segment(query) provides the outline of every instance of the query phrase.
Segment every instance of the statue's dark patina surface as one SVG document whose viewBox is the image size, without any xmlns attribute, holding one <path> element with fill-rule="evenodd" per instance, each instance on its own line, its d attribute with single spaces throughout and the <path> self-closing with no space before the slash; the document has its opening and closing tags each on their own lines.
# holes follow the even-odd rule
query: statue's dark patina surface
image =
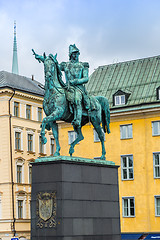
<svg viewBox="0 0 160 240">
<path fill-rule="evenodd" d="M 77 137 L 70 147 L 69 152 L 72 157 L 75 145 L 79 142 L 84 139 L 81 130 L 82 126 L 83 126 L 90 121 L 94 127 L 98 135 L 102 145 L 102 154 L 101 159 L 105 159 L 106 151 L 105 151 L 103 130 L 108 133 L 110 133 L 109 125 L 110 123 L 110 112 L 108 102 L 106 98 L 101 96 L 92 97 L 88 95 L 84 85 L 89 81 L 88 72 L 89 64 L 85 62 L 79 62 L 79 49 L 74 45 L 69 45 L 69 62 L 63 62 L 59 65 L 57 59 L 57 53 L 54 57 L 51 53 L 48 57 L 44 52 L 43 56 L 37 54 L 32 50 L 35 57 L 39 62 L 43 62 L 44 66 L 45 78 L 45 94 L 43 104 L 43 108 L 46 115 L 42 122 L 41 131 L 42 142 L 44 145 L 47 141 L 45 134 L 45 129 L 49 130 L 52 129 L 53 135 L 55 139 L 56 143 L 56 150 L 54 156 L 59 156 L 60 148 L 58 136 L 58 127 L 56 121 L 58 120 L 62 120 L 66 122 L 72 123 L 74 129 L 77 134 Z M 62 75 L 61 71 L 64 71 L 66 79 L 66 84 L 62 80 Z"/>
</svg>

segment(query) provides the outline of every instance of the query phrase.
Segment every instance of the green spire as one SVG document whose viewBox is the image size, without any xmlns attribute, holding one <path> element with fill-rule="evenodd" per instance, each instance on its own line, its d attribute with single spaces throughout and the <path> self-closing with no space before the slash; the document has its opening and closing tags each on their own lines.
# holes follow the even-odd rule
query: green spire
<svg viewBox="0 0 160 240">
<path fill-rule="evenodd" d="M 17 74 L 19 74 L 18 68 L 18 64 L 17 51 L 17 47 L 16 32 L 16 21 L 14 21 L 14 37 L 13 50 L 13 54 L 12 69 L 12 73 Z"/>
</svg>

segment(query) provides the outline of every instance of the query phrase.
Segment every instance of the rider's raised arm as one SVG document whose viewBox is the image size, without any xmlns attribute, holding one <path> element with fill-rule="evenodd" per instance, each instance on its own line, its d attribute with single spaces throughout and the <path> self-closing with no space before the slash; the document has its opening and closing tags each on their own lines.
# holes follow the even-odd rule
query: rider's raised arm
<svg viewBox="0 0 160 240">
<path fill-rule="evenodd" d="M 33 54 L 38 61 L 40 62 L 44 62 L 44 58 L 45 60 L 44 56 L 43 56 L 36 54 L 34 50 L 32 49 Z"/>
</svg>

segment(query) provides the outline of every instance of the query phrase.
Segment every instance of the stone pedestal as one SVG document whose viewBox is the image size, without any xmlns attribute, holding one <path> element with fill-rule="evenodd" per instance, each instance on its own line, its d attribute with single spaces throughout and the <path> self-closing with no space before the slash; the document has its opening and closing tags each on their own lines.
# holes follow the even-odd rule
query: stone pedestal
<svg viewBox="0 0 160 240">
<path fill-rule="evenodd" d="M 96 161 L 88 159 L 64 157 L 60 157 L 52 157 L 40 158 L 36 160 L 32 167 L 32 187 L 31 210 L 31 239 L 34 240 L 120 240 L 120 227 L 119 204 L 118 179 L 118 167 L 114 166 L 112 162 L 102 161 Z"/>
</svg>

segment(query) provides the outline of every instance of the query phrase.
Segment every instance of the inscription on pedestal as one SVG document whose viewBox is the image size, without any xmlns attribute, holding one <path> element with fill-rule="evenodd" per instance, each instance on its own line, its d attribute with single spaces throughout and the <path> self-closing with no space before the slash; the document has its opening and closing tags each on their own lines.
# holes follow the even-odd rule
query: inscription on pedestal
<svg viewBox="0 0 160 240">
<path fill-rule="evenodd" d="M 52 192 L 39 192 L 37 195 L 37 207 L 36 211 L 37 217 L 37 227 L 42 229 L 43 228 L 52 228 L 56 227 L 56 191 Z"/>
</svg>

